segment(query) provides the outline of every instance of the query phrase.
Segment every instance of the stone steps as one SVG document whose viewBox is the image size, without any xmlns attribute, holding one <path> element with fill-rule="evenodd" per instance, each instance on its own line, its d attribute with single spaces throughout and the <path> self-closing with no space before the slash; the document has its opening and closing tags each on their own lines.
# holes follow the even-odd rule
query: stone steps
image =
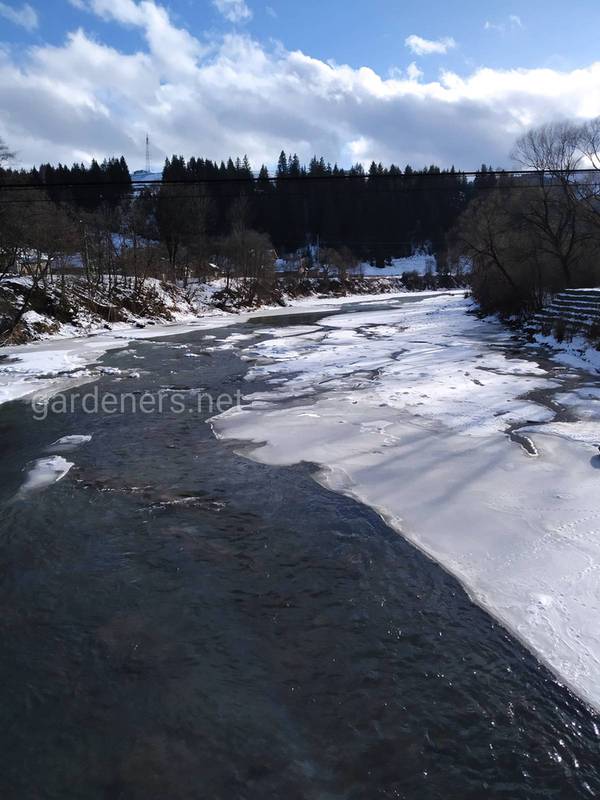
<svg viewBox="0 0 600 800">
<path fill-rule="evenodd" d="M 574 309 L 575 310 L 549 309 L 535 315 L 534 319 L 542 321 L 554 319 L 563 319 L 576 322 L 577 321 L 584 321 L 592 324 L 598 317 L 598 313 L 591 313 L 586 311 Z"/>
<path fill-rule="evenodd" d="M 561 328 L 561 333 L 569 337 L 594 333 L 600 328 L 600 288 L 596 289 L 568 290 L 561 292 L 554 297 L 549 305 L 533 316 L 528 326 L 531 332 L 552 332 Z"/>
<path fill-rule="evenodd" d="M 572 300 L 555 300 L 552 304 L 553 309 L 568 311 L 572 310 L 574 311 L 583 312 L 598 313 L 600 310 L 600 301 L 597 305 L 589 301 L 578 303 Z"/>
<path fill-rule="evenodd" d="M 597 301 L 600 299 L 600 288 L 596 289 L 571 289 L 565 290 L 556 295 L 555 299 L 563 298 L 567 297 L 579 300 L 583 298 L 588 298 Z"/>
</svg>

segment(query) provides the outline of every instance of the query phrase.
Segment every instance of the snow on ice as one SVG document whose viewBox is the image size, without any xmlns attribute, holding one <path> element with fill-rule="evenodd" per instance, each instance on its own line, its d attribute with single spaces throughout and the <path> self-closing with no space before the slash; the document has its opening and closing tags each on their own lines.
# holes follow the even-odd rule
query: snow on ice
<svg viewBox="0 0 600 800">
<path fill-rule="evenodd" d="M 252 443 L 246 450 L 255 461 L 283 465 L 312 461 L 320 467 L 317 478 L 328 487 L 354 497 L 376 509 L 396 529 L 460 580 L 471 597 L 498 619 L 546 663 L 560 679 L 596 708 L 600 708 L 600 527 L 597 389 L 592 385 L 575 392 L 572 407 L 592 409 L 580 422 L 553 422 L 555 415 L 537 396 L 539 389 L 560 392 L 561 380 L 531 360 L 510 356 L 509 336 L 499 324 L 468 315 L 468 302 L 457 295 L 407 302 L 398 308 L 330 317 L 321 321 L 321 332 L 273 337 L 246 347 L 244 357 L 256 359 L 247 378 L 275 384 L 273 390 L 249 396 L 244 407 L 233 409 L 211 420 L 217 436 Z M 525 449 L 507 433 L 520 425 L 533 447 Z"/>
</svg>

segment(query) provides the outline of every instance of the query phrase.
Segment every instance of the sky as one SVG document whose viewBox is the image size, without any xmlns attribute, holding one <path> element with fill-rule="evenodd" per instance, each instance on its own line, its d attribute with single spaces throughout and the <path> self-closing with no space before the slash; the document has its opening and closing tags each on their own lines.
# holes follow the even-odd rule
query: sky
<svg viewBox="0 0 600 800">
<path fill-rule="evenodd" d="M 124 154 L 132 170 L 144 167 L 146 131 L 150 135 L 152 167 L 159 169 L 167 155 L 199 156 L 219 160 L 247 154 L 255 168 L 274 165 L 282 148 L 308 161 L 313 153 L 344 166 L 374 161 L 421 167 L 431 163 L 468 170 L 480 165 L 511 166 L 510 154 L 516 138 L 529 128 L 555 119 L 585 119 L 600 115 L 600 55 L 597 44 L 600 4 L 595 0 L 519 0 L 428 0 L 266 0 L 0 0 L 0 136 L 15 153 L 17 165 L 81 161 Z"/>
</svg>

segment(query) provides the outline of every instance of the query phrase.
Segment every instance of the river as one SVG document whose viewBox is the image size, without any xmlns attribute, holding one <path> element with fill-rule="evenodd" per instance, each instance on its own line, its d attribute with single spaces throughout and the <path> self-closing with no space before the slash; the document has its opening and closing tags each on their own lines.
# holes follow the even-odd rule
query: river
<svg viewBox="0 0 600 800">
<path fill-rule="evenodd" d="M 0 658 L 2 798 L 117 799 L 355 800 L 389 798 L 456 800 L 595 797 L 600 793 L 599 718 L 567 690 L 523 646 L 469 599 L 457 581 L 387 526 L 372 509 L 315 483 L 312 466 L 274 467 L 244 458 L 233 444 L 217 440 L 206 422 L 214 410 L 198 408 L 198 392 L 213 396 L 245 390 L 246 364 L 235 350 L 209 350 L 233 333 L 247 334 L 249 324 L 132 343 L 103 357 L 102 367 L 116 368 L 94 383 L 99 392 L 183 394 L 186 410 L 178 414 L 167 404 L 161 413 L 85 413 L 76 402 L 73 414 L 52 413 L 36 421 L 31 407 L 17 401 L 0 406 L 0 533 L 2 654 Z M 75 465 L 59 483 L 37 491 L 21 492 L 26 466 L 56 450 L 50 444 L 69 435 L 88 435 L 92 440 L 62 454 Z M 278 325 L 314 323 L 317 315 L 260 321 Z"/>
</svg>

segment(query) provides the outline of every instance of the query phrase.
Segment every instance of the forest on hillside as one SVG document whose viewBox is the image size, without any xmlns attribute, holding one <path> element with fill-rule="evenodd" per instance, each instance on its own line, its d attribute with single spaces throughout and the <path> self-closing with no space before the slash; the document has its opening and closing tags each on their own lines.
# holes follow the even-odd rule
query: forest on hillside
<svg viewBox="0 0 600 800">
<path fill-rule="evenodd" d="M 383 265 L 387 259 L 405 256 L 425 246 L 436 252 L 443 251 L 446 234 L 477 189 L 479 178 L 471 185 L 461 173 L 432 166 L 419 170 L 372 163 L 367 171 L 360 164 L 346 170 L 315 156 L 308 165 L 301 165 L 298 156 L 281 153 L 272 176 L 264 164 L 255 175 L 247 157 L 216 162 L 201 158 L 174 156 L 166 161 L 161 177 L 167 184 L 134 192 L 128 165 L 123 157 L 89 165 L 77 164 L 70 166 L 45 164 L 30 170 L 13 170 L 5 166 L 0 179 L 12 189 L 3 193 L 6 200 L 28 198 L 19 192 L 19 183 L 39 190 L 36 202 L 46 196 L 54 205 L 82 215 L 108 215 L 115 232 L 132 223 L 129 216 L 143 217 L 141 228 L 146 238 L 162 242 L 171 250 L 194 251 L 196 259 L 239 226 L 267 235 L 278 253 L 287 254 L 318 241 L 326 248 L 347 248 L 358 259 Z M 487 169 L 483 166 L 481 181 L 485 183 Z M 169 257 L 174 267 L 176 260 L 172 252 Z"/>
</svg>

